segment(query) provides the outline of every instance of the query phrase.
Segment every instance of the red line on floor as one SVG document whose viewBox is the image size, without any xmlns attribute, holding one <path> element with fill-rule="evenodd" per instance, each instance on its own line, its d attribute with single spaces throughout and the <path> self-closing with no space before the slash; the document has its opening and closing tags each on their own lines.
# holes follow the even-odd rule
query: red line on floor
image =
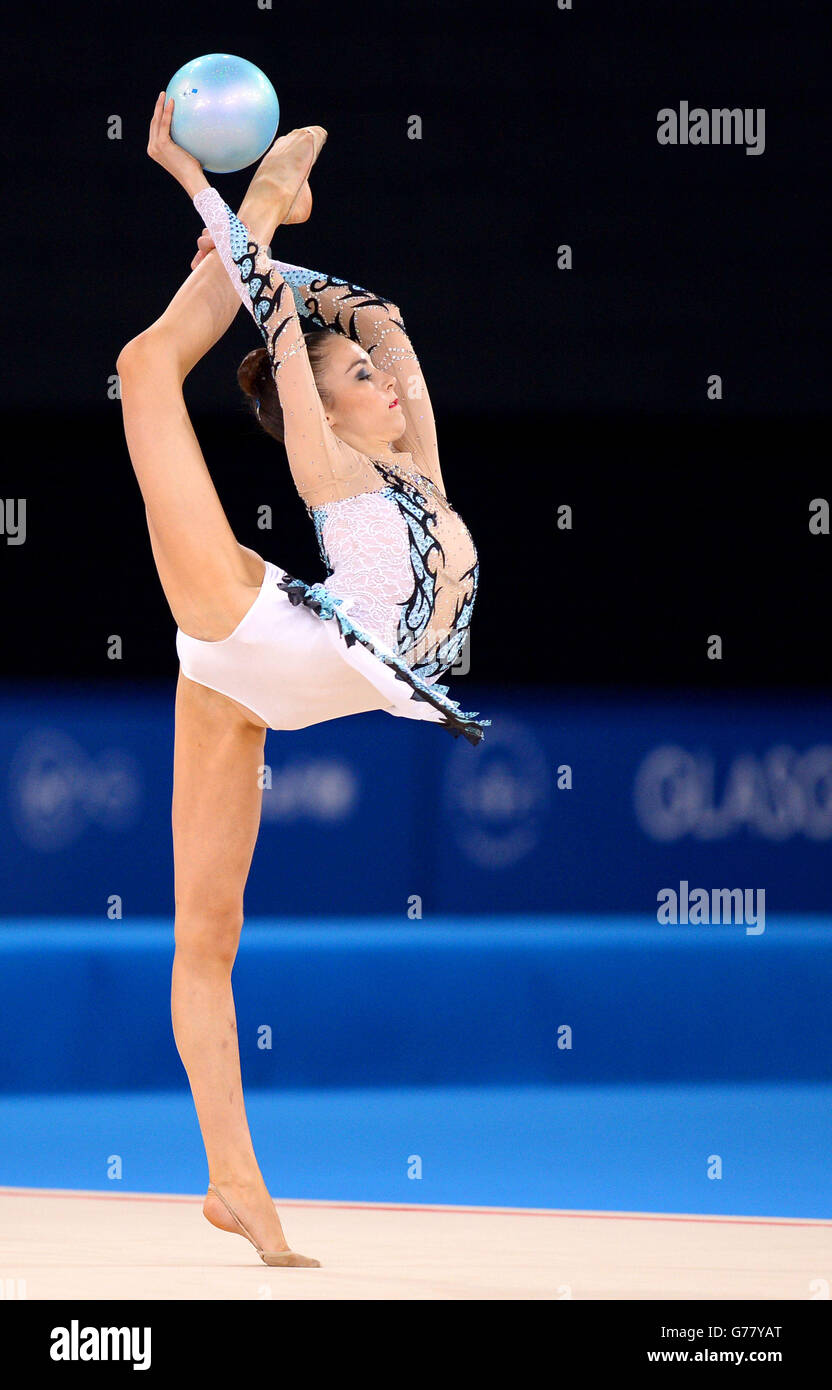
<svg viewBox="0 0 832 1390">
<path fill-rule="evenodd" d="M 821 1219 L 802 1220 L 787 1218 L 749 1218 L 700 1215 L 675 1215 L 646 1213 L 562 1211 L 547 1209 L 480 1207 L 325 1201 L 274 1198 L 277 1207 L 324 1208 L 336 1210 L 401 1211 L 514 1216 L 541 1216 L 564 1219 L 586 1219 L 718 1224 L 737 1224 L 757 1226 L 832 1227 L 832 1221 Z M 17 1188 L 0 1188 L 0 1197 L 17 1196 L 48 1197 L 83 1200 L 192 1203 L 204 1201 L 203 1195 L 184 1195 L 128 1194 Z"/>
</svg>

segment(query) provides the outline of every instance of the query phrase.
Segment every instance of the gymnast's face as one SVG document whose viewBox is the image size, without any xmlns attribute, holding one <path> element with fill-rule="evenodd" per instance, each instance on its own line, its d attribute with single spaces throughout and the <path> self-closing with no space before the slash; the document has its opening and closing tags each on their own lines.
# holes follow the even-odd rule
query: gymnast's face
<svg viewBox="0 0 832 1390">
<path fill-rule="evenodd" d="M 328 391 L 330 399 L 325 408 L 326 417 L 334 433 L 360 450 L 365 442 L 371 449 L 377 440 L 392 442 L 406 432 L 407 422 L 401 404 L 396 403 L 398 389 L 394 375 L 375 366 L 365 350 L 345 337 L 333 335 L 321 383 Z"/>
</svg>

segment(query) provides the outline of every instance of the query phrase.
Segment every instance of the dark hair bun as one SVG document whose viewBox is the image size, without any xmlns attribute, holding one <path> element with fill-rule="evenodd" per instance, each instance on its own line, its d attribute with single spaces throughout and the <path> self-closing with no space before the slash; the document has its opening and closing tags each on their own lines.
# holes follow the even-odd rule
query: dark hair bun
<svg viewBox="0 0 832 1390">
<path fill-rule="evenodd" d="M 237 367 L 237 381 L 247 401 L 247 407 L 256 417 L 258 425 L 268 434 L 285 446 L 283 412 L 267 349 L 261 346 L 249 352 Z M 320 382 L 321 369 L 327 358 L 330 344 L 336 333 L 334 329 L 314 330 L 304 335 L 304 343 L 322 404 L 327 405 L 331 398 L 329 392 Z"/>
<path fill-rule="evenodd" d="M 264 386 L 269 374 L 268 358 L 265 348 L 261 347 L 250 351 L 240 364 L 237 370 L 237 377 L 239 385 L 247 396 L 257 398 L 263 394 Z"/>
</svg>

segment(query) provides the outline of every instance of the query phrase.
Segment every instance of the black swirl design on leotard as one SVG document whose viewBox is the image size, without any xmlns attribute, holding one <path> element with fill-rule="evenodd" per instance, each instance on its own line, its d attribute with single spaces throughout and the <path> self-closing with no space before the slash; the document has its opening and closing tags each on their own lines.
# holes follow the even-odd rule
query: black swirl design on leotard
<svg viewBox="0 0 832 1390">
<path fill-rule="evenodd" d="M 376 295 L 371 291 L 338 277 L 328 275 L 314 278 L 309 283 L 310 294 L 302 299 L 302 310 L 315 327 L 324 328 L 330 327 L 362 346 L 361 335 L 356 323 L 356 311 L 374 306 L 388 311 L 393 307 L 392 301 Z M 337 303 L 337 309 L 333 318 L 328 318 L 322 308 L 320 297 L 328 290 L 337 288 L 347 291 L 335 301 L 329 300 L 327 306 L 330 313 Z M 389 322 L 404 330 L 404 323 L 389 314 Z M 300 311 L 300 294 L 295 294 L 295 301 Z M 342 311 L 348 318 L 348 322 L 342 322 Z"/>
<path fill-rule="evenodd" d="M 402 606 L 398 631 L 398 651 L 406 656 L 423 637 L 435 615 L 437 597 L 436 582 L 446 562 L 446 554 L 432 527 L 436 524 L 438 513 L 416 480 L 409 481 L 379 460 L 372 460 L 374 468 L 389 483 L 384 492 L 395 501 L 408 527 L 413 585 L 412 593 Z M 469 579 L 470 585 L 458 601 L 449 627 L 411 667 L 414 672 L 428 680 L 439 676 L 457 661 L 464 645 L 471 619 L 478 584 L 479 566 L 476 561 L 459 579 L 460 584 Z M 422 478 L 427 490 L 430 480 Z M 435 558 L 434 568 L 429 564 Z"/>
<path fill-rule="evenodd" d="M 259 248 L 256 243 L 249 241 L 244 255 L 233 257 L 242 281 L 248 288 L 254 318 L 265 339 L 273 372 L 279 367 L 279 336 L 294 321 L 294 303 L 287 314 L 278 324 L 275 330 L 266 334 L 265 326 L 274 312 L 279 312 L 285 290 L 293 300 L 291 288 L 282 278 L 276 290 L 272 282 L 271 270 L 265 276 L 255 273 L 254 256 Z"/>
<path fill-rule="evenodd" d="M 408 527 L 413 585 L 411 595 L 402 606 L 398 634 L 398 650 L 404 655 L 414 647 L 427 628 L 433 616 L 436 598 L 436 574 L 446 558 L 444 550 L 432 529 L 437 519 L 437 510 L 431 510 L 425 496 L 414 483 L 406 482 L 399 473 L 374 460 L 372 464 L 388 485 L 384 492 L 395 501 Z M 430 560 L 436 556 L 435 568 L 431 569 Z"/>
</svg>

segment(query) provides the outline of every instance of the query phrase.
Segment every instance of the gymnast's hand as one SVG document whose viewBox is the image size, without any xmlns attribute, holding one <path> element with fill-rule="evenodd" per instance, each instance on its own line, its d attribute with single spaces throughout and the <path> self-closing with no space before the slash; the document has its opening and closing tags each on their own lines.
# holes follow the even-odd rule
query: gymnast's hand
<svg viewBox="0 0 832 1390">
<path fill-rule="evenodd" d="M 174 98 L 165 100 L 165 93 L 161 92 L 157 99 L 150 127 L 147 154 L 170 173 L 192 198 L 201 190 L 210 186 L 197 159 L 174 142 L 169 134 L 174 107 Z"/>
<path fill-rule="evenodd" d="M 207 230 L 203 230 L 198 239 L 198 250 L 191 262 L 191 270 L 195 269 L 208 254 L 215 248 L 215 244 L 210 234 Z"/>
</svg>

